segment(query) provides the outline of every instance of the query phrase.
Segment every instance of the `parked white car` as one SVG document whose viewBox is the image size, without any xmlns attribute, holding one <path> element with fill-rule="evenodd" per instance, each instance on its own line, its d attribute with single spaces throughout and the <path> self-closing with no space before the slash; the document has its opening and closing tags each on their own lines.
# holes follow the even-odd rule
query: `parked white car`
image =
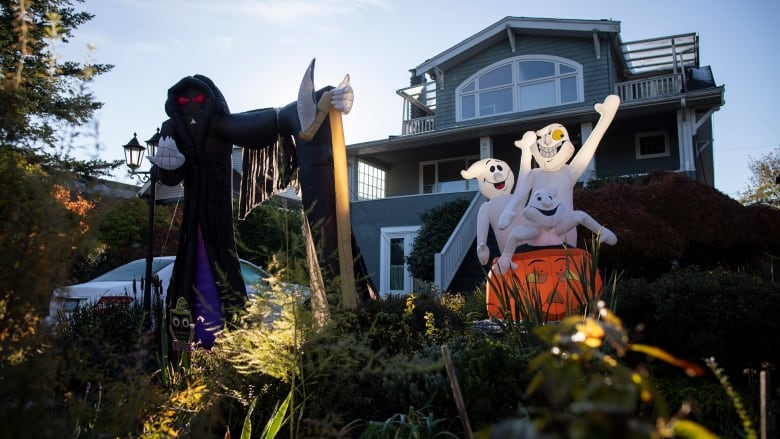
<svg viewBox="0 0 780 439">
<path fill-rule="evenodd" d="M 87 282 L 55 289 L 52 293 L 49 308 L 49 314 L 46 319 L 50 323 L 55 323 L 61 318 L 68 318 L 73 311 L 80 306 L 90 305 L 97 306 L 110 303 L 130 303 L 136 299 L 143 300 L 143 285 L 142 280 L 146 272 L 146 258 L 135 260 L 112 270 Z M 240 262 L 241 272 L 250 298 L 256 297 L 260 292 L 270 290 L 275 282 L 273 276 L 261 268 L 241 258 Z M 171 279 L 175 256 L 162 256 L 153 258 L 152 274 L 158 276 L 162 284 L 163 296 L 166 292 Z M 298 285 L 281 283 L 283 289 L 291 293 L 309 294 L 308 288 Z"/>
</svg>

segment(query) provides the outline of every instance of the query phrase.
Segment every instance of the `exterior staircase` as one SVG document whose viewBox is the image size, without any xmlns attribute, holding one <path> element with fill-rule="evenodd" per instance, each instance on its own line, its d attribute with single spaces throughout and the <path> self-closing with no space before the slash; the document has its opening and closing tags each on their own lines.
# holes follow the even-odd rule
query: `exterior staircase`
<svg viewBox="0 0 780 439">
<path fill-rule="evenodd" d="M 448 290 L 466 256 L 472 254 L 476 240 L 478 211 L 482 204 L 487 201 L 486 197 L 477 191 L 469 206 L 441 251 L 434 256 L 434 284 L 436 291 L 443 292 Z"/>
</svg>

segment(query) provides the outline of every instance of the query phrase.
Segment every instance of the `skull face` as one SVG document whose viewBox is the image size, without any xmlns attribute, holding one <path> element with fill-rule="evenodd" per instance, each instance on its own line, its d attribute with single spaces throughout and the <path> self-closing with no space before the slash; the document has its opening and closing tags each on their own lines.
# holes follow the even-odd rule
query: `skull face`
<svg viewBox="0 0 780 439">
<path fill-rule="evenodd" d="M 462 170 L 461 174 L 464 179 L 469 179 L 476 178 L 480 191 L 486 198 L 491 199 L 501 195 L 510 195 L 515 183 L 515 178 L 513 173 L 508 164 L 502 160 L 492 158 L 488 158 L 477 161 L 470 166 L 468 170 Z"/>
<path fill-rule="evenodd" d="M 551 172 L 560 169 L 574 154 L 575 150 L 574 146 L 571 142 L 566 128 L 562 125 L 557 123 L 553 123 L 536 132 L 537 138 L 536 144 L 532 146 L 531 151 L 535 160 L 544 171 Z"/>
</svg>

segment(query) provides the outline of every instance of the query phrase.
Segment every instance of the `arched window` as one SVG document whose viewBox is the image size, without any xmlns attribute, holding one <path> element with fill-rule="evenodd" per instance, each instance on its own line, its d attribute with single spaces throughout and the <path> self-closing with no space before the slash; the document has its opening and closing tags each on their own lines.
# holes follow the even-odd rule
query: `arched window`
<svg viewBox="0 0 780 439">
<path fill-rule="evenodd" d="M 456 90 L 456 101 L 457 121 L 466 120 L 579 102 L 584 101 L 582 65 L 573 61 L 559 57 L 540 55 L 524 55 L 498 62 L 481 70 L 462 83 Z"/>
</svg>

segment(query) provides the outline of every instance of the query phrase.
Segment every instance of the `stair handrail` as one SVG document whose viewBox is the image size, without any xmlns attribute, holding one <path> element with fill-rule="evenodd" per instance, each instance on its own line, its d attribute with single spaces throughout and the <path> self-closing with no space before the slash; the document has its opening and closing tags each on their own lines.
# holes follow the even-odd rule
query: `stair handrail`
<svg viewBox="0 0 780 439">
<path fill-rule="evenodd" d="M 434 254 L 434 288 L 439 292 L 446 291 L 449 287 L 457 271 L 464 259 L 468 250 L 476 239 L 477 218 L 480 206 L 488 200 L 481 192 L 477 192 L 447 241 L 439 253 Z"/>
</svg>

